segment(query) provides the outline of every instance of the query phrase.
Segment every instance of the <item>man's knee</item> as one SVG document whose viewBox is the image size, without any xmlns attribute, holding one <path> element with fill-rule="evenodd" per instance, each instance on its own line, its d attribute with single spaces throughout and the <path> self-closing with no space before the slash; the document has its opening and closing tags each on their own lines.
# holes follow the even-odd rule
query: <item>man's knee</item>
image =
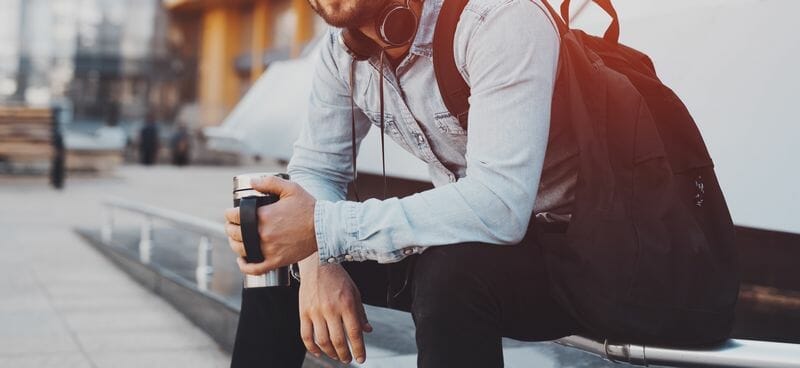
<svg viewBox="0 0 800 368">
<path fill-rule="evenodd" d="M 417 322 L 433 320 L 438 323 L 455 322 L 466 319 L 491 317 L 496 306 L 491 293 L 492 280 L 486 277 L 485 268 L 481 267 L 482 260 L 478 259 L 481 247 L 492 246 L 478 243 L 432 247 L 419 255 L 414 268 L 414 277 L 412 314 Z"/>
</svg>

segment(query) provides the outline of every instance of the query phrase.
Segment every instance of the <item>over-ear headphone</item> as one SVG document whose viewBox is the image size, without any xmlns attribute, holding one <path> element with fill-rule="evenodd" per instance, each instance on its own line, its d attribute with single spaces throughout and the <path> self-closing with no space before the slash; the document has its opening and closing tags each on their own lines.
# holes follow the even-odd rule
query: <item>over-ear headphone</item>
<svg viewBox="0 0 800 368">
<path fill-rule="evenodd" d="M 410 7 L 410 0 L 392 1 L 382 10 L 378 19 L 375 23 L 376 33 L 385 44 L 390 48 L 403 46 L 412 42 L 416 34 L 418 23 L 418 17 Z M 355 28 L 348 28 L 343 30 L 340 37 L 340 41 L 349 54 L 356 60 L 365 60 L 377 54 L 382 50 L 381 46 L 365 35 L 359 30 Z"/>
</svg>

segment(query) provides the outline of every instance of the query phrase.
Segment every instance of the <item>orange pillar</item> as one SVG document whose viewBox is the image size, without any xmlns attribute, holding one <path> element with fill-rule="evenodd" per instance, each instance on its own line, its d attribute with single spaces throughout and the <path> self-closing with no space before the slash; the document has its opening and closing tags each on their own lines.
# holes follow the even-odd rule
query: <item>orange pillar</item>
<svg viewBox="0 0 800 368">
<path fill-rule="evenodd" d="M 239 27 L 241 14 L 235 7 L 215 6 L 204 10 L 202 22 L 202 38 L 199 62 L 199 96 L 203 125 L 214 125 L 219 124 L 227 113 L 239 99 L 240 89 L 240 80 L 236 73 L 234 65 L 236 56 L 240 51 Z"/>
<path fill-rule="evenodd" d="M 251 55 L 251 60 L 250 81 L 253 82 L 258 79 L 264 70 L 263 66 L 262 57 L 264 53 L 271 45 L 273 36 L 272 33 L 272 17 L 270 4 L 270 0 L 256 0 L 253 6 L 252 23 L 252 33 L 250 49 Z"/>
<path fill-rule="evenodd" d="M 314 12 L 306 0 L 293 0 L 292 7 L 297 19 L 297 27 L 292 48 L 292 56 L 296 57 L 299 55 L 303 45 L 313 37 L 314 33 Z"/>
</svg>

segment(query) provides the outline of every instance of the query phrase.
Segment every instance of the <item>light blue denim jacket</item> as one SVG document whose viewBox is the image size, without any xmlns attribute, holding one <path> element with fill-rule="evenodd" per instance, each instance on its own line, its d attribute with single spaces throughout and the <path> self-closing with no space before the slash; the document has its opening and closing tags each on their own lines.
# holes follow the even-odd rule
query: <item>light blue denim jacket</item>
<svg viewBox="0 0 800 368">
<path fill-rule="evenodd" d="M 417 34 L 408 54 L 395 71 L 385 66 L 385 133 L 402 147 L 428 164 L 434 188 L 405 198 L 371 199 L 361 202 L 345 201 L 346 186 L 352 180 L 351 139 L 351 113 L 349 83 L 351 58 L 338 41 L 340 29 L 333 29 L 326 35 L 316 65 L 308 115 L 287 170 L 293 179 L 317 199 L 314 218 L 320 261 L 325 262 L 376 260 L 381 263 L 394 262 L 429 247 L 468 242 L 515 244 L 523 239 L 533 210 L 540 212 L 563 204 L 563 192 L 537 196 L 548 135 L 551 103 L 559 49 L 559 36 L 543 5 L 534 0 L 471 0 L 465 8 L 456 31 L 454 53 L 461 73 L 471 88 L 468 132 L 464 131 L 442 102 L 435 78 L 431 59 L 434 28 L 443 0 L 425 0 Z M 358 145 L 371 126 L 379 124 L 378 59 L 357 62 L 355 74 L 356 134 Z"/>
</svg>

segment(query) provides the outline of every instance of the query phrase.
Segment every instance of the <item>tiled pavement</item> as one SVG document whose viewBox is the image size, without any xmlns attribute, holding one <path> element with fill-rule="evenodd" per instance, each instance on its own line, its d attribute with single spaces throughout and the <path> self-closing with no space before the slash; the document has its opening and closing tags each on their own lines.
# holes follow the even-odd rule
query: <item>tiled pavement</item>
<svg viewBox="0 0 800 368">
<path fill-rule="evenodd" d="M 48 188 L 45 178 L 0 178 L 0 367 L 64 367 L 222 367 L 228 365 L 229 357 L 205 334 L 169 305 L 137 284 L 90 247 L 72 231 L 72 226 L 98 221 L 97 204 L 92 197 L 116 186 L 123 190 L 124 180 L 116 178 L 70 180 L 62 193 Z"/>
</svg>

